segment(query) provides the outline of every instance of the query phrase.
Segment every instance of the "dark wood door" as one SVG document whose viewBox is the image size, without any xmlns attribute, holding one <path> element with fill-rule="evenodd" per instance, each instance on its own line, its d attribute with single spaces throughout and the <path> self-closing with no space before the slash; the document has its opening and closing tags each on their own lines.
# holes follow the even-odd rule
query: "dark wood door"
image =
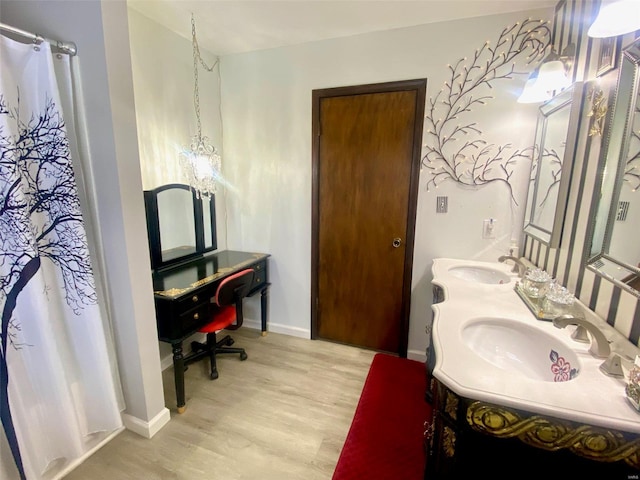
<svg viewBox="0 0 640 480">
<path fill-rule="evenodd" d="M 314 123 L 312 297 L 312 337 L 406 355 L 416 204 L 426 80 L 409 81 L 314 91 Z"/>
</svg>

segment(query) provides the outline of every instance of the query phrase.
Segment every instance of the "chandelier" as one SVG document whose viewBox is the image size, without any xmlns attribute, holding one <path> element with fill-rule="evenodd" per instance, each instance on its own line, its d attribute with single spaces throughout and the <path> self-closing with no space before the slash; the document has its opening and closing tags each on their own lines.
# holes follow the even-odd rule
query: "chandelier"
<svg viewBox="0 0 640 480">
<path fill-rule="evenodd" d="M 193 61 L 194 67 L 194 102 L 197 124 L 197 134 L 193 136 L 190 144 L 182 149 L 180 157 L 180 166 L 188 184 L 195 189 L 198 197 L 214 195 L 221 176 L 221 158 L 215 147 L 210 144 L 208 137 L 202 135 L 202 131 L 200 113 L 198 79 L 198 62 L 210 73 L 216 65 L 217 61 L 210 67 L 202 60 L 196 36 L 195 21 L 192 13 L 191 23 L 192 27 Z"/>
</svg>

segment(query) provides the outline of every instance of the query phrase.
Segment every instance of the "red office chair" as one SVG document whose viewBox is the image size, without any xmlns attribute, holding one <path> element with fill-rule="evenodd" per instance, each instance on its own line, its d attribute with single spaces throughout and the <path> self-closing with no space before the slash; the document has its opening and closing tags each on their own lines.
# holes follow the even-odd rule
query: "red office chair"
<svg viewBox="0 0 640 480">
<path fill-rule="evenodd" d="M 185 358 L 185 366 L 206 356 L 210 358 L 211 368 L 210 377 L 213 381 L 219 377 L 216 364 L 216 355 L 223 354 L 239 354 L 242 361 L 248 359 L 244 348 L 229 348 L 235 341 L 228 335 L 218 341 L 215 333 L 223 329 L 236 330 L 243 324 L 242 300 L 250 291 L 254 278 L 254 269 L 246 269 L 223 279 L 217 289 L 215 298 L 211 301 L 215 304 L 211 322 L 202 327 L 197 331 L 207 334 L 206 343 L 192 342 L 191 346 L 193 353 Z"/>
</svg>

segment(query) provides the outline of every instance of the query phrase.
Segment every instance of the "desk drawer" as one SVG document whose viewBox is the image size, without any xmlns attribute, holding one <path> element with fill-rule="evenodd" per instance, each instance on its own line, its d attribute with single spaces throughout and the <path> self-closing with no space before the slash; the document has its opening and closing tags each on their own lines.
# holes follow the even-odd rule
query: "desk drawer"
<svg viewBox="0 0 640 480">
<path fill-rule="evenodd" d="M 215 295 L 215 290 L 212 285 L 210 288 L 201 288 L 190 293 L 183 298 L 179 300 L 177 308 L 179 312 L 185 312 L 194 308 L 201 305 L 205 305 L 209 303 L 211 298 Z"/>
<path fill-rule="evenodd" d="M 183 332 L 190 332 L 196 330 L 209 322 L 209 306 L 207 302 L 183 313 L 179 317 L 180 330 Z"/>
<path fill-rule="evenodd" d="M 252 289 L 253 289 L 266 283 L 267 281 L 267 265 L 266 260 L 256 264 L 252 268 L 254 269 L 255 273 Z"/>
</svg>

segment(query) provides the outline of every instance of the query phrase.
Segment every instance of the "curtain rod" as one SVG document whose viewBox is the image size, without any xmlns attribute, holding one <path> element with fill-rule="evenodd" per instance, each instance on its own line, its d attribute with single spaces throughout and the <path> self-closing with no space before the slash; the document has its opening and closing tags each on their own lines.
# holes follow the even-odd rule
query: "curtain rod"
<svg viewBox="0 0 640 480">
<path fill-rule="evenodd" d="M 36 45 L 40 45 L 44 40 L 64 53 L 74 56 L 78 52 L 75 43 L 58 41 L 48 39 L 38 34 L 29 32 L 0 22 L 0 30 L 4 30 L 31 40 Z"/>
</svg>

